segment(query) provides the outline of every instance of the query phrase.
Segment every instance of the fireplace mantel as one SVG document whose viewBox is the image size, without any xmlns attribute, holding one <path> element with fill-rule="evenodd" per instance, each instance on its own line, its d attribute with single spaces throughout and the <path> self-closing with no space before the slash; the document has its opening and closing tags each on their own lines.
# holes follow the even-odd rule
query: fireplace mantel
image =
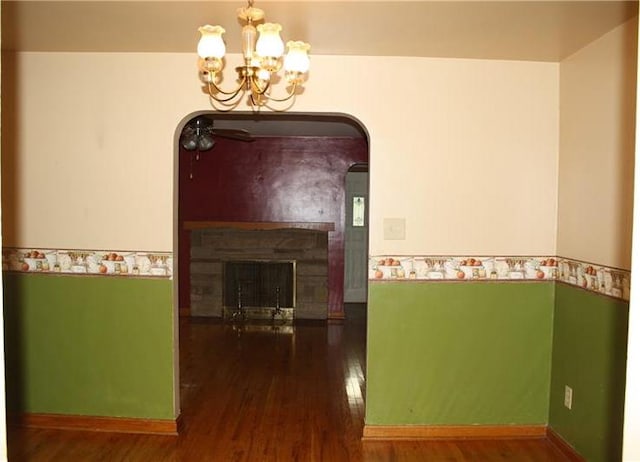
<svg viewBox="0 0 640 462">
<path fill-rule="evenodd" d="M 267 230 L 290 229 L 299 229 L 328 232 L 335 231 L 335 223 L 331 222 L 242 222 L 220 221 L 185 221 L 183 225 L 185 230 L 192 230 L 212 228 L 237 229 L 248 230 Z"/>
</svg>

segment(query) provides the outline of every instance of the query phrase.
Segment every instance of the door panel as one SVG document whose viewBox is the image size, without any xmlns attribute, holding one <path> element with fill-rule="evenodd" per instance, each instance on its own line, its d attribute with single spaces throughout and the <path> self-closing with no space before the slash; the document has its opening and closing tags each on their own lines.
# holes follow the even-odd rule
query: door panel
<svg viewBox="0 0 640 462">
<path fill-rule="evenodd" d="M 345 278 L 344 299 L 345 303 L 361 303 L 367 301 L 367 275 L 368 239 L 368 172 L 348 172 L 346 182 L 346 201 L 345 208 L 346 212 L 345 229 Z M 354 227 L 354 198 L 361 198 L 364 203 L 364 219 L 360 227 L 358 222 Z"/>
</svg>

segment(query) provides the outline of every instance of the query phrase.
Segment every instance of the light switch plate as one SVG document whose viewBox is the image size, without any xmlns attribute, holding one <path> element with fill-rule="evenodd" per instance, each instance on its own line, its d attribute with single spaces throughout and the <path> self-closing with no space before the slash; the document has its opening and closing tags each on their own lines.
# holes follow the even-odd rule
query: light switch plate
<svg viewBox="0 0 640 462">
<path fill-rule="evenodd" d="M 402 240 L 406 239 L 406 219 L 402 218 L 383 218 L 383 236 L 385 240 Z"/>
<path fill-rule="evenodd" d="M 567 385 L 565 385 L 564 404 L 564 406 L 570 410 L 572 409 L 572 406 L 573 392 L 572 388 Z"/>
</svg>

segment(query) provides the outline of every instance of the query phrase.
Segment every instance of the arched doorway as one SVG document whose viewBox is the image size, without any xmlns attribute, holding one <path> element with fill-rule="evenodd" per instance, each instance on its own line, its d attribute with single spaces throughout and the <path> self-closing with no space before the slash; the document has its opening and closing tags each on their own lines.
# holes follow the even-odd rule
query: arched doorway
<svg viewBox="0 0 640 462">
<path fill-rule="evenodd" d="M 338 114 L 305 114 L 199 113 L 190 117 L 188 122 L 203 116 L 210 120 L 216 130 L 245 130 L 252 140 L 213 135 L 215 143 L 211 149 L 203 152 L 179 146 L 178 211 L 179 281 L 178 286 L 180 315 L 220 316 L 222 283 L 211 287 L 207 281 L 220 275 L 221 265 L 201 241 L 217 240 L 221 229 L 304 229 L 327 233 L 326 291 L 311 279 L 306 286 L 298 288 L 300 307 L 296 317 L 319 319 L 340 319 L 344 317 L 345 174 L 353 165 L 367 163 L 369 155 L 368 136 L 362 125 L 350 116 Z M 258 258 L 264 258 L 260 250 Z"/>
</svg>

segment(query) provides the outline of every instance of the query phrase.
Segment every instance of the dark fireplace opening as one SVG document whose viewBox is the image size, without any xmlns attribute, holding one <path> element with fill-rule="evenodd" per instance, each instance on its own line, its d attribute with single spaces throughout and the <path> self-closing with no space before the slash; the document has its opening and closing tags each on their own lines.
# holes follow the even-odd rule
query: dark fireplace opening
<svg viewBox="0 0 640 462">
<path fill-rule="evenodd" d="M 295 304 L 295 262 L 251 261 L 226 261 L 224 265 L 224 290 L 223 295 L 225 307 L 234 308 L 238 307 L 249 308 L 293 308 Z"/>
</svg>

